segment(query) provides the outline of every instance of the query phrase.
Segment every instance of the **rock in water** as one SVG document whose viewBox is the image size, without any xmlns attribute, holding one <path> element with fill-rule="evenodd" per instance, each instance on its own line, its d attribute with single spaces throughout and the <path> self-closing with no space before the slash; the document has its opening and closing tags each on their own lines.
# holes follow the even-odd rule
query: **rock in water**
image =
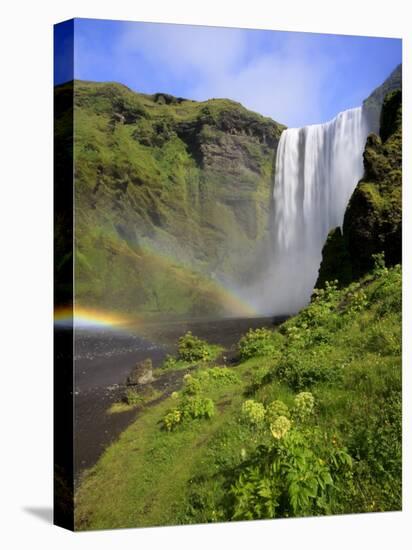
<svg viewBox="0 0 412 550">
<path fill-rule="evenodd" d="M 153 372 L 152 360 L 149 358 L 140 362 L 135 365 L 127 379 L 126 383 L 128 386 L 143 385 L 150 383 L 154 381 Z"/>
</svg>

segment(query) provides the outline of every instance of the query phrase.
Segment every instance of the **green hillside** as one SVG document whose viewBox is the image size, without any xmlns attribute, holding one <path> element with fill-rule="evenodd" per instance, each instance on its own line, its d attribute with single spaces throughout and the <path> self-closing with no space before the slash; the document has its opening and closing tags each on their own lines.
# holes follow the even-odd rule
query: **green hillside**
<svg viewBox="0 0 412 550">
<path fill-rule="evenodd" d="M 179 524 L 233 520 L 399 510 L 401 506 L 401 271 L 399 266 L 387 270 L 378 260 L 374 269 L 360 281 L 342 290 L 328 284 L 300 314 L 284 323 L 276 333 L 262 329 L 250 333 L 241 340 L 239 364 L 232 369 L 201 366 L 188 377 L 179 393 L 146 410 L 106 451 L 97 464 L 85 476 L 76 496 L 76 529 L 94 529 Z"/>
<path fill-rule="evenodd" d="M 148 95 L 138 94 L 119 84 L 76 81 L 74 85 L 76 297 L 78 304 L 126 312 L 163 313 L 194 316 L 221 313 L 239 313 L 218 281 L 245 282 L 255 265 L 257 247 L 264 245 L 268 227 L 275 154 L 277 145 L 283 126 L 248 110 L 233 101 L 222 99 L 197 102 L 162 94 Z M 56 90 L 58 96 L 66 91 L 63 85 Z"/>
</svg>

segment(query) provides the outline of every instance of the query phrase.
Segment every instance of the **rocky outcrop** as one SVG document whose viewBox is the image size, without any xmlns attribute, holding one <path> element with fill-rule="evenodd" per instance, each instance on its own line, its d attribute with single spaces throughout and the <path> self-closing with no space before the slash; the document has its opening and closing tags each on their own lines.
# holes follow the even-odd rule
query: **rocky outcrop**
<svg viewBox="0 0 412 550">
<path fill-rule="evenodd" d="M 389 76 L 382 84 L 382 85 L 376 88 L 363 103 L 369 123 L 369 127 L 373 133 L 379 134 L 380 128 L 380 120 L 382 107 L 384 100 L 388 93 L 397 90 L 402 89 L 402 66 L 400 63 L 392 72 Z"/>
<path fill-rule="evenodd" d="M 384 252 L 386 265 L 394 265 L 401 262 L 402 250 L 401 238 L 402 234 L 402 94 L 400 90 L 389 92 L 384 101 L 380 122 L 380 135 L 369 134 L 364 153 L 364 176 L 357 186 L 346 209 L 343 226 L 343 236 L 338 228 L 331 232 L 322 252 L 322 261 L 316 286 L 322 287 L 326 280 L 337 279 L 343 284 L 359 277 L 373 267 L 372 254 Z"/>
<path fill-rule="evenodd" d="M 128 377 L 126 383 L 128 386 L 132 386 L 145 385 L 150 383 L 154 381 L 153 372 L 152 360 L 149 358 L 136 364 L 132 371 Z"/>
</svg>

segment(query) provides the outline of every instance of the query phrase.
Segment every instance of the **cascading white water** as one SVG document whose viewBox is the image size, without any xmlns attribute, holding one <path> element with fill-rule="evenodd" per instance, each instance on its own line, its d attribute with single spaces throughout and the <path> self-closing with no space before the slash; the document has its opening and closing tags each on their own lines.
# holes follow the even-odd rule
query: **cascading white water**
<svg viewBox="0 0 412 550">
<path fill-rule="evenodd" d="M 274 192 L 274 227 L 273 231 L 274 247 L 273 275 L 271 282 L 273 299 L 271 304 L 274 311 L 286 313 L 295 312 L 308 302 L 318 275 L 322 249 L 329 231 L 333 228 L 342 225 L 346 206 L 357 183 L 363 174 L 363 152 L 368 130 L 363 108 L 359 107 L 338 114 L 336 118 L 324 124 L 313 125 L 297 129 L 287 129 L 282 133 L 277 152 Z"/>
<path fill-rule="evenodd" d="M 293 314 L 308 303 L 317 279 L 324 244 L 331 229 L 342 225 L 346 207 L 353 191 L 363 174 L 363 152 L 368 132 L 367 120 L 363 109 L 359 107 L 339 113 L 334 119 L 323 124 L 287 129 L 282 133 L 277 151 L 273 198 L 274 202 L 273 227 L 271 233 L 271 242 L 267 249 L 266 268 L 255 277 L 254 283 L 241 291 L 241 295 L 261 314 Z"/>
</svg>

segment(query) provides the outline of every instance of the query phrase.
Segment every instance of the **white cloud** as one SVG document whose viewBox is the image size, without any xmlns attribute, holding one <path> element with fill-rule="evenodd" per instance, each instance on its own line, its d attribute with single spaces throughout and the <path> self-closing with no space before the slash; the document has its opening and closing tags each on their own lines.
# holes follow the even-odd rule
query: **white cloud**
<svg viewBox="0 0 412 550">
<path fill-rule="evenodd" d="M 332 67 L 324 54 L 307 50 L 307 42 L 299 36 L 284 38 L 281 48 L 275 46 L 263 48 L 253 41 L 253 34 L 240 29 L 151 24 L 131 24 L 126 27 L 118 46 L 120 51 L 143 56 L 156 70 L 162 72 L 165 80 L 169 77 L 185 80 L 186 96 L 203 101 L 213 97 L 227 97 L 239 101 L 247 107 L 292 126 L 321 121 L 322 105 L 322 95 Z"/>
<path fill-rule="evenodd" d="M 317 42 L 307 40 L 303 34 L 283 34 L 278 41 L 280 35 L 227 28 L 140 23 L 124 23 L 121 34 L 109 50 L 95 54 L 95 48 L 86 47 L 89 37 L 78 36 L 78 62 L 80 79 L 88 73 L 87 66 L 111 68 L 101 73 L 111 74 L 110 79 L 129 84 L 138 91 L 147 90 L 175 93 L 195 100 L 204 100 L 214 97 L 227 97 L 240 102 L 248 108 L 268 116 L 289 126 L 299 126 L 323 121 L 322 113 L 328 91 L 328 82 L 332 82 L 331 74 L 335 70 L 333 60 L 317 47 Z M 128 75 L 128 82 L 125 82 L 124 75 Z"/>
<path fill-rule="evenodd" d="M 304 56 L 297 56 L 289 51 L 283 51 L 277 54 L 273 53 L 256 57 L 247 65 L 236 71 L 219 75 L 215 74 L 213 79 L 205 80 L 199 83 L 193 91 L 194 97 L 222 96 L 229 97 L 239 101 L 247 107 L 291 126 L 300 126 L 303 119 L 311 123 L 320 121 L 322 114 L 322 89 L 327 72 L 323 66 L 314 67 L 308 63 Z"/>
<path fill-rule="evenodd" d="M 192 71 L 199 73 L 200 78 L 209 78 L 213 80 L 216 76 L 232 69 L 244 55 L 247 44 L 241 30 L 235 29 L 224 29 L 209 27 L 177 25 L 147 24 L 127 24 L 119 45 L 120 48 L 132 52 L 143 54 L 145 58 L 155 64 L 160 63 L 166 71 L 172 72 L 176 75 L 186 75 Z"/>
</svg>

